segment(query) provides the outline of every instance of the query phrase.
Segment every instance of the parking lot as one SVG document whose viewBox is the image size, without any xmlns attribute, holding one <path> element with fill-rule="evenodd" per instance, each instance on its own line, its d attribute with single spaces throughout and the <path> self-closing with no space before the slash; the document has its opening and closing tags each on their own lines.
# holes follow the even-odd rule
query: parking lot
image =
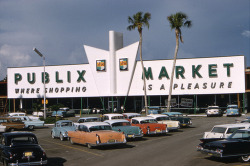
<svg viewBox="0 0 250 166">
<path fill-rule="evenodd" d="M 198 117 L 192 117 L 193 126 L 189 128 L 185 128 L 181 129 L 177 132 L 171 132 L 163 136 L 155 136 L 145 137 L 141 140 L 129 141 L 126 146 L 110 147 L 89 149 L 85 146 L 81 145 L 71 145 L 69 141 L 61 141 L 58 139 L 51 139 L 50 132 L 53 125 L 49 125 L 48 127 L 41 129 L 37 129 L 33 131 L 37 136 L 40 144 L 46 152 L 48 157 L 48 165 L 53 166 L 61 166 L 63 165 L 68 166 L 89 165 L 87 166 L 107 165 L 111 166 L 124 165 L 138 166 L 145 165 L 155 165 L 159 166 L 164 165 L 175 166 L 179 165 L 192 166 L 199 165 L 208 166 L 213 165 L 217 166 L 228 165 L 249 165 L 250 163 L 242 163 L 235 159 L 216 159 L 202 154 L 196 151 L 196 147 L 199 143 L 199 138 L 203 137 L 203 132 L 211 130 L 212 127 L 217 124 L 234 123 L 235 117 L 209 117 L 196 116 Z M 68 119 L 77 120 L 78 118 L 74 117 Z"/>
</svg>

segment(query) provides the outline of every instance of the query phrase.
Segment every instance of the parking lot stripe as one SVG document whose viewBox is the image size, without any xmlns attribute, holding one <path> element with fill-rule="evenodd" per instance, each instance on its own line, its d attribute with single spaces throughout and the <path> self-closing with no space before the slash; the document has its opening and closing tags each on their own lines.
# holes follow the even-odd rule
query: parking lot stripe
<svg viewBox="0 0 250 166">
<path fill-rule="evenodd" d="M 104 156 L 96 153 L 91 152 L 78 148 L 77 148 L 70 146 L 58 143 L 53 142 L 53 144 L 55 144 L 66 147 L 68 148 L 77 150 L 87 153 L 97 156 L 101 157 L 105 157 Z M 49 141 L 50 140 L 41 139 L 41 140 L 46 142 L 50 142 L 51 144 L 51 140 Z"/>
</svg>

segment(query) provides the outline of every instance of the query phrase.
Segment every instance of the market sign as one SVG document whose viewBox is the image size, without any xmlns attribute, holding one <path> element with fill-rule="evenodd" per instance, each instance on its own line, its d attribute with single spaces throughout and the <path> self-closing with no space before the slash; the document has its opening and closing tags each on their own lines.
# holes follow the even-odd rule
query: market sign
<svg viewBox="0 0 250 166">
<path fill-rule="evenodd" d="M 63 97 L 88 97 L 111 96 L 126 96 L 128 91 L 129 84 L 131 77 L 132 70 L 127 71 L 129 64 L 131 70 L 133 67 L 134 61 L 130 60 L 133 58 L 126 58 L 122 57 L 124 53 L 118 54 L 115 81 L 118 85 L 113 93 L 111 91 L 110 74 L 111 70 L 107 67 L 106 63 L 110 64 L 108 59 L 98 60 L 93 61 L 94 67 L 90 68 L 90 64 L 88 64 L 53 66 L 45 66 L 45 73 L 42 71 L 44 70 L 43 66 L 37 67 L 8 68 L 8 98 L 42 98 L 44 93 L 44 83 L 45 81 L 46 97 L 56 98 Z M 173 88 L 172 95 L 178 95 L 205 94 L 218 94 L 241 93 L 245 93 L 245 67 L 244 56 L 229 56 L 227 57 L 195 58 L 191 59 L 178 59 L 176 63 L 173 84 Z M 146 80 L 146 89 L 148 95 L 168 95 L 173 60 L 157 60 L 155 61 L 144 61 Z M 136 64 L 135 72 L 132 81 L 131 87 L 129 91 L 129 96 L 140 96 L 144 95 L 141 63 L 139 60 Z M 183 105 L 189 103 L 182 101 Z M 136 49 L 136 45 L 132 47 Z M 131 63 L 127 63 L 129 59 Z"/>
</svg>

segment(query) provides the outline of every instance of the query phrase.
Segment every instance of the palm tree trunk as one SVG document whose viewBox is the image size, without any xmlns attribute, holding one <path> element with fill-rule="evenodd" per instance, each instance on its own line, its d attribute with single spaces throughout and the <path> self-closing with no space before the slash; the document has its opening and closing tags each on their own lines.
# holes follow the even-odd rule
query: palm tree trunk
<svg viewBox="0 0 250 166">
<path fill-rule="evenodd" d="M 167 112 L 170 112 L 170 108 L 171 98 L 172 93 L 173 79 L 175 67 L 177 56 L 179 45 L 179 31 L 177 30 L 175 30 L 176 34 L 176 45 L 174 58 L 173 63 L 171 76 L 170 80 L 169 93 L 168 99 Z"/>
<path fill-rule="evenodd" d="M 142 33 L 138 33 L 140 34 L 140 44 L 139 42 L 140 48 L 140 59 L 142 68 L 143 76 L 143 80 L 144 84 L 143 88 L 144 90 L 144 94 L 145 108 L 146 115 L 148 115 L 148 109 L 147 100 L 146 85 L 146 80 L 145 75 L 144 66 L 142 58 Z"/>
</svg>

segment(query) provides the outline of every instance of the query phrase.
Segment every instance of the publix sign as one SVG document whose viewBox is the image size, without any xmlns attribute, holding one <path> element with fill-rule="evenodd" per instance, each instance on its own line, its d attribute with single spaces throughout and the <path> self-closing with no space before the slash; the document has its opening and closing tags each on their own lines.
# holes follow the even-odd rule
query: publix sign
<svg viewBox="0 0 250 166">
<path fill-rule="evenodd" d="M 110 79 L 109 78 L 111 74 L 108 65 L 104 65 L 108 67 L 105 71 L 101 71 L 96 70 L 97 65 L 92 71 L 90 64 L 69 65 L 55 66 L 46 66 L 45 78 L 46 92 L 47 97 L 86 97 L 109 96 L 125 96 L 128 91 L 129 84 L 132 79 L 131 86 L 129 93 L 130 96 L 138 96 L 143 95 L 143 89 L 142 72 L 139 60 L 135 65 L 135 71 L 131 80 L 133 65 L 128 67 L 126 71 L 120 69 L 119 65 L 116 69 L 116 81 L 117 83 L 115 93 L 111 93 Z M 200 94 L 214 94 L 237 93 L 245 93 L 245 87 L 244 62 L 244 56 L 230 56 L 228 57 L 202 58 L 186 59 L 178 59 L 176 64 L 173 85 L 173 95 Z M 44 76 L 43 67 L 26 67 L 22 68 L 8 68 L 8 98 L 38 98 L 43 96 L 43 78 Z M 168 95 L 172 65 L 172 60 L 159 60 L 155 61 L 144 61 L 146 77 L 146 87 L 148 95 Z M 129 71 L 131 72 L 131 75 L 127 77 L 119 76 Z M 99 85 L 97 81 L 103 81 Z"/>
</svg>

